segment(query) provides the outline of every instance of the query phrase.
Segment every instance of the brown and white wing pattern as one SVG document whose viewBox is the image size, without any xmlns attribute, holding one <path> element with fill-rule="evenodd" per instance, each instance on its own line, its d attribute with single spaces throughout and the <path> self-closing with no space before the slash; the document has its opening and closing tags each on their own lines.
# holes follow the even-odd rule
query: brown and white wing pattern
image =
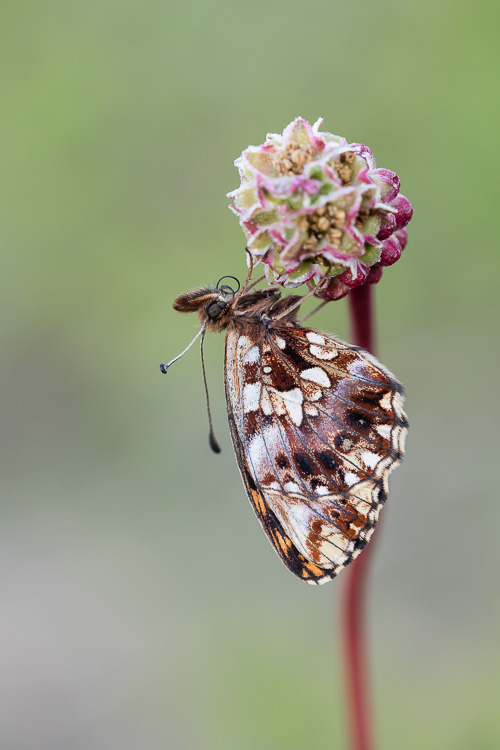
<svg viewBox="0 0 500 750">
<path fill-rule="evenodd" d="M 226 340 L 225 382 L 229 422 L 238 464 L 248 495 L 261 524 L 281 559 L 296 576 L 312 584 L 322 583 L 332 578 L 359 554 L 371 537 L 387 494 L 389 474 L 402 458 L 408 423 L 403 408 L 402 386 L 374 357 L 331 336 L 294 324 L 273 324 L 266 329 L 251 324 L 241 331 L 230 327 Z"/>
</svg>

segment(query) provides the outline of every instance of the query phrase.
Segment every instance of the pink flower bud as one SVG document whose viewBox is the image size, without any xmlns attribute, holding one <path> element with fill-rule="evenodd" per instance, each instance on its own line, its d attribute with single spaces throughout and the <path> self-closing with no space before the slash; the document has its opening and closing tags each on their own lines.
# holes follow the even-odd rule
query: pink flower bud
<svg viewBox="0 0 500 750">
<path fill-rule="evenodd" d="M 412 217 L 413 213 L 413 208 L 408 199 L 402 195 L 398 195 L 391 203 L 391 207 L 396 209 L 397 213 L 395 215 L 397 229 L 401 229 L 407 225 Z"/>
<path fill-rule="evenodd" d="M 382 217 L 380 230 L 377 235 L 377 240 L 384 240 L 392 235 L 396 228 L 396 219 L 395 214 L 389 213 Z"/>
<path fill-rule="evenodd" d="M 383 269 L 380 263 L 377 263 L 369 268 L 368 276 L 365 283 L 375 284 L 379 282 L 382 277 Z"/>
<path fill-rule="evenodd" d="M 397 231 L 396 231 L 395 235 L 398 239 L 401 247 L 402 252 L 405 248 L 407 243 L 408 235 L 407 230 L 404 228 Z"/>
<path fill-rule="evenodd" d="M 349 287 L 344 284 L 337 277 L 328 282 L 326 287 L 321 288 L 317 293 L 317 296 L 324 300 L 331 301 L 340 299 L 346 296 L 350 290 Z"/>
<path fill-rule="evenodd" d="M 372 178 L 376 184 L 380 187 L 382 200 L 387 203 L 389 203 L 395 199 L 399 191 L 400 185 L 400 181 L 397 174 L 387 169 L 376 169 L 372 171 Z"/>
<path fill-rule="evenodd" d="M 359 285 L 365 282 L 367 278 L 369 270 L 369 267 L 361 263 L 360 262 L 354 272 L 350 269 L 345 271 L 337 277 L 342 283 L 351 288 Z"/>
<path fill-rule="evenodd" d="M 381 266 L 387 266 L 391 265 L 397 261 L 401 254 L 401 245 L 396 235 L 393 235 L 385 240 L 382 245 L 380 260 Z"/>
</svg>

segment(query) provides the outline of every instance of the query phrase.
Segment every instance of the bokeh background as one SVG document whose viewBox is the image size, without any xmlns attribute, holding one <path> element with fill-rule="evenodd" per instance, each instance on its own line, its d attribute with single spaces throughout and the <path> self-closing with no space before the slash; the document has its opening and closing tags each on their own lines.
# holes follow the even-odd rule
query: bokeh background
<svg viewBox="0 0 500 750">
<path fill-rule="evenodd" d="M 487 750 L 500 746 L 498 562 L 498 271 L 498 2 L 443 0 L 333 2 L 285 0 L 162 2 L 132 0 L 6 1 L 2 4 L 0 182 L 2 385 L 0 572 L 0 748 L 7 750 L 225 750 L 346 748 L 340 624 L 343 579 L 319 588 L 303 586 L 280 564 L 254 518 L 237 474 L 226 423 L 222 381 L 223 337 L 207 340 L 206 356 L 217 433 L 225 451 L 218 457 L 209 452 L 199 357 L 194 350 L 163 378 L 157 365 L 180 351 L 196 331 L 195 316 L 180 317 L 170 307 L 176 293 L 227 274 L 245 275 L 243 237 L 224 195 L 238 184 L 233 161 L 246 145 L 261 143 L 267 131 L 280 131 L 294 116 L 325 117 L 325 129 L 370 145 L 380 165 L 397 171 L 415 210 L 406 251 L 377 288 L 378 354 L 406 385 L 411 427 L 404 464 L 394 475 L 370 582 L 369 607 L 371 659 L 379 747 L 388 750 Z M 345 300 L 331 305 L 317 317 L 316 326 L 349 337 Z"/>
</svg>

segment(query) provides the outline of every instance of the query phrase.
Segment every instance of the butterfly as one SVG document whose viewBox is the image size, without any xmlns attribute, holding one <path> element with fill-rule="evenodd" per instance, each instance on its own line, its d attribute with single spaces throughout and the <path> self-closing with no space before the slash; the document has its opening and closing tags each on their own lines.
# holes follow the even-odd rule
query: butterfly
<svg viewBox="0 0 500 750">
<path fill-rule="evenodd" d="M 261 525 L 281 560 L 294 575 L 310 584 L 321 584 L 331 579 L 356 558 L 370 540 L 388 492 L 388 476 L 402 459 L 408 424 L 403 407 L 404 396 L 401 384 L 369 352 L 296 322 L 302 298 L 291 294 L 284 297 L 274 288 L 233 290 L 229 284 L 202 287 L 177 296 L 172 307 L 181 313 L 198 312 L 202 328 L 187 348 L 205 331 L 225 331 L 225 389 L 228 419 L 236 458 L 246 492 Z M 220 450 L 212 436 L 211 443 L 215 451 Z M 159 366 L 164 373 L 171 363 Z"/>
</svg>

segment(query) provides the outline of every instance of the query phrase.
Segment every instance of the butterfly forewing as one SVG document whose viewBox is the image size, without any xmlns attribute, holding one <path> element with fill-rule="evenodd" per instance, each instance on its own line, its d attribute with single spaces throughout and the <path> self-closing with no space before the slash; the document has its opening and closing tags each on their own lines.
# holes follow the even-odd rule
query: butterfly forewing
<svg viewBox="0 0 500 750">
<path fill-rule="evenodd" d="M 281 324 L 277 321 L 266 327 L 255 324 L 230 328 L 226 340 L 225 382 L 229 421 L 237 460 L 247 492 L 257 515 L 272 544 L 288 568 L 297 576 L 310 583 L 321 583 L 332 578 L 359 553 L 371 536 L 387 491 L 387 478 L 402 456 L 407 425 L 401 386 L 377 360 L 366 352 L 325 334 L 294 324 Z"/>
</svg>

